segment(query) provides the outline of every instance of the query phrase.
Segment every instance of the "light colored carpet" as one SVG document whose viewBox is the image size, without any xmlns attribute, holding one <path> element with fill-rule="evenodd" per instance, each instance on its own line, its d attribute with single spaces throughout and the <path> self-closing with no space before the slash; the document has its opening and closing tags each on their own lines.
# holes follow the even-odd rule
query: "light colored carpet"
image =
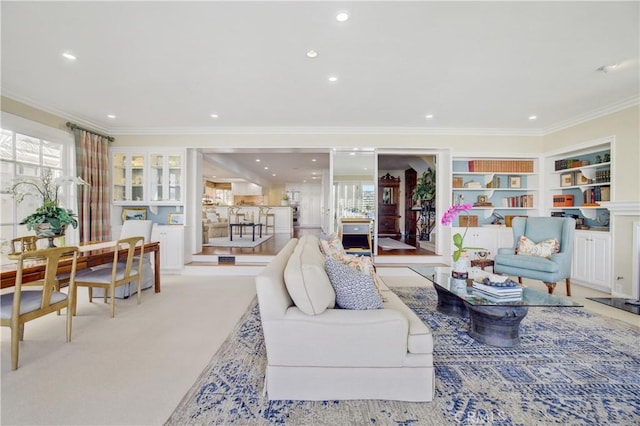
<svg viewBox="0 0 640 426">
<path fill-rule="evenodd" d="M 378 246 L 386 250 L 403 249 L 407 250 L 411 249 L 415 249 L 415 247 L 394 239 L 386 237 L 378 238 Z"/>
<path fill-rule="evenodd" d="M 208 243 L 202 245 L 209 247 L 227 247 L 250 248 L 255 247 L 270 239 L 273 235 L 265 235 L 261 238 L 256 235 L 254 242 L 250 234 L 247 237 L 246 233 L 243 237 L 238 237 L 240 236 L 234 234 L 233 241 L 229 241 L 229 237 L 222 237 L 210 238 Z"/>
<path fill-rule="evenodd" d="M 429 325 L 434 335 L 434 364 L 436 368 L 436 389 L 434 401 L 430 403 L 415 403 L 392 401 L 269 401 L 262 395 L 266 357 L 257 304 L 254 303 L 165 425 L 208 424 L 284 424 L 301 425 L 374 424 L 378 425 L 517 424 L 637 424 L 640 417 L 640 359 L 637 352 L 640 330 L 626 323 L 586 312 L 580 308 L 531 308 L 521 325 L 521 344 L 514 348 L 498 348 L 477 343 L 467 335 L 467 320 L 442 314 L 435 310 L 436 296 L 432 287 L 392 289 Z"/>
</svg>

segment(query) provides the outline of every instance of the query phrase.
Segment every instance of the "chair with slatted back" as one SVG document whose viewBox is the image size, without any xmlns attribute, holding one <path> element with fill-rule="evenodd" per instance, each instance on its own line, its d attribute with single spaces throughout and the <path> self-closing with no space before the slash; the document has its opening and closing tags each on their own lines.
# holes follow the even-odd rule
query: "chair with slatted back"
<svg viewBox="0 0 640 426">
<path fill-rule="evenodd" d="M 137 236 L 143 236 L 146 244 L 151 241 L 152 230 L 154 222 L 150 220 L 128 220 L 123 223 L 119 238 L 125 238 Z M 151 260 L 151 253 L 146 253 L 143 258 L 142 273 L 142 283 L 141 287 L 143 290 L 154 286 L 154 272 Z M 136 287 L 130 283 L 116 288 L 115 298 L 127 298 L 136 293 Z M 104 296 L 104 290 L 100 288 L 96 288 L 93 292 L 93 297 L 100 297 Z M 93 269 L 110 268 L 109 264 L 91 268 Z"/>
<path fill-rule="evenodd" d="M 72 317 L 72 309 L 74 305 L 75 287 L 74 278 L 76 274 L 78 247 L 57 247 L 31 251 L 23 253 L 19 256 L 14 291 L 0 296 L 0 310 L 1 326 L 11 327 L 11 348 L 12 370 L 18 369 L 19 343 L 24 337 L 24 327 L 25 323 L 48 314 L 67 308 L 66 331 L 66 342 L 71 341 Z M 71 256 L 69 288 L 68 295 L 56 290 L 56 276 L 60 261 L 63 256 Z M 28 263 L 42 258 L 46 265 L 44 279 L 23 283 L 23 272 Z M 28 285 L 29 289 L 22 289 Z M 32 289 L 37 286 L 40 289 Z"/>
<path fill-rule="evenodd" d="M 104 268 L 84 270 L 77 274 L 74 289 L 77 293 L 77 287 L 89 287 L 89 301 L 93 302 L 93 288 L 102 288 L 104 291 L 104 301 L 106 304 L 107 296 L 111 298 L 110 303 L 111 317 L 115 317 L 115 292 L 118 287 L 131 283 L 137 283 L 137 301 L 139 305 L 141 301 L 142 269 L 144 254 L 144 237 L 140 236 L 119 239 L 115 244 L 114 257 L 110 267 Z M 119 261 L 119 249 L 126 249 L 126 261 Z M 140 252 L 136 256 L 135 251 L 139 245 Z M 76 313 L 76 306 L 74 305 L 73 312 Z"/>
<path fill-rule="evenodd" d="M 30 235 L 26 236 L 19 237 L 12 239 L 11 244 L 11 253 L 9 253 L 15 257 L 10 257 L 16 259 L 19 254 L 32 251 L 37 250 L 37 242 L 40 238 L 34 235 Z"/>
</svg>

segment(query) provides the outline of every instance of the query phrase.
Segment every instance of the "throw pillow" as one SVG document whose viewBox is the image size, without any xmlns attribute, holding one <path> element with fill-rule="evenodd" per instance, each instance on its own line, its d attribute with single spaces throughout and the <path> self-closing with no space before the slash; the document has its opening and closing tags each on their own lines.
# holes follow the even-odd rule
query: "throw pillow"
<svg viewBox="0 0 640 426">
<path fill-rule="evenodd" d="M 345 309 L 360 310 L 379 309 L 383 308 L 383 303 L 376 289 L 371 275 L 363 273 L 354 268 L 348 266 L 331 257 L 327 257 L 325 263 L 325 269 L 336 294 L 336 303 L 338 307 Z"/>
<path fill-rule="evenodd" d="M 334 234 L 334 238 L 330 240 L 320 240 L 320 248 L 322 252 L 325 256 L 336 257 L 341 257 L 345 255 L 344 248 L 340 239 Z"/>
<path fill-rule="evenodd" d="M 333 257 L 337 260 L 350 267 L 354 268 L 363 273 L 371 276 L 377 291 L 382 301 L 386 301 L 386 297 L 383 295 L 382 290 L 381 280 L 376 271 L 375 267 L 370 256 L 361 256 L 345 254 L 343 257 Z"/>
<path fill-rule="evenodd" d="M 537 243 L 534 242 L 525 236 L 520 236 L 515 254 L 524 255 L 536 256 L 550 258 L 554 254 L 559 252 L 559 243 L 557 239 L 553 238 Z"/>
<path fill-rule="evenodd" d="M 211 223 L 218 223 L 218 218 L 217 214 L 213 213 L 207 213 L 206 216 L 208 220 L 210 220 Z"/>
</svg>

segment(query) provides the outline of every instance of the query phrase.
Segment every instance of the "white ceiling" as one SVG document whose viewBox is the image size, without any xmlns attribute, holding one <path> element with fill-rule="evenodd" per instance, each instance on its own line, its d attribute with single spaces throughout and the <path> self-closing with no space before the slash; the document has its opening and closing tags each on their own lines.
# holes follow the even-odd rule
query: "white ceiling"
<svg viewBox="0 0 640 426">
<path fill-rule="evenodd" d="M 541 134 L 639 102 L 639 2 L 267 2 L 2 2 L 1 6 L 2 64 L 1 89 L 3 95 L 110 134 L 183 134 L 271 130 L 306 131 L 453 133 L 486 133 Z M 340 23 L 334 19 L 337 11 L 349 10 L 350 20 Z M 606 73 L 596 69 L 607 64 L 619 64 L 616 70 Z M 78 56 L 74 63 L 60 56 L 66 51 Z M 320 53 L 314 60 L 305 56 L 310 48 Z M 327 80 L 329 74 L 339 77 L 335 84 Z"/>
</svg>

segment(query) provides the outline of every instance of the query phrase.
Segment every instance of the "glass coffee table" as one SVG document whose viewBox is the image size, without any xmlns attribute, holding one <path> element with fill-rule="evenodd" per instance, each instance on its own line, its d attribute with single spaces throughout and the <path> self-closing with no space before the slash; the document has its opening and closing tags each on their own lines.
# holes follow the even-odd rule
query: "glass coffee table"
<svg viewBox="0 0 640 426">
<path fill-rule="evenodd" d="M 519 344 L 519 327 L 520 323 L 527 313 L 529 307 L 582 307 L 582 305 L 565 298 L 551 295 L 546 292 L 527 287 L 523 288 L 522 296 L 515 300 L 504 301 L 486 297 L 472 287 L 472 280 L 463 280 L 451 278 L 451 268 L 445 267 L 410 266 L 410 269 L 432 282 L 437 293 L 438 299 L 437 310 L 448 315 L 457 315 L 469 319 L 469 335 L 479 342 L 498 347 L 512 347 Z"/>
</svg>

